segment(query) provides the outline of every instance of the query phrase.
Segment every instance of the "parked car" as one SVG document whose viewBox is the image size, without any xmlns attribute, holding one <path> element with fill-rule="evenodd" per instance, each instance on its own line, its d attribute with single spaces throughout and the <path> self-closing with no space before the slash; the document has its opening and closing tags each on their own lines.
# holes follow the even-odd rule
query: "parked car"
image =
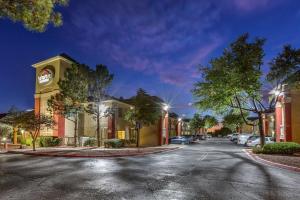
<svg viewBox="0 0 300 200">
<path fill-rule="evenodd" d="M 211 134 L 207 134 L 206 137 L 208 138 L 212 138 L 212 135 Z"/>
<path fill-rule="evenodd" d="M 239 134 L 237 138 L 237 144 L 244 145 L 246 145 L 248 138 L 252 136 L 252 134 Z"/>
<path fill-rule="evenodd" d="M 247 141 L 246 146 L 251 147 L 256 147 L 260 146 L 260 136 L 253 138 Z M 275 143 L 274 142 L 272 137 L 265 137 L 265 144 Z"/>
<path fill-rule="evenodd" d="M 189 139 L 191 143 L 192 142 L 196 140 L 196 137 L 193 135 L 182 135 L 182 137 L 185 137 Z"/>
<path fill-rule="evenodd" d="M 247 140 L 246 145 L 248 141 L 251 140 L 252 141 L 260 137 L 261 136 L 255 135 L 250 136 Z"/>
<path fill-rule="evenodd" d="M 238 136 L 240 134 L 236 133 L 233 133 L 230 139 L 232 142 L 237 142 Z"/>
<path fill-rule="evenodd" d="M 201 140 L 205 140 L 206 139 L 205 135 L 199 134 L 200 135 L 196 135 L 196 139 Z"/>
<path fill-rule="evenodd" d="M 171 138 L 170 139 L 170 143 L 173 144 L 190 144 L 191 142 L 191 138 L 190 138 L 183 136 L 176 136 Z"/>
</svg>

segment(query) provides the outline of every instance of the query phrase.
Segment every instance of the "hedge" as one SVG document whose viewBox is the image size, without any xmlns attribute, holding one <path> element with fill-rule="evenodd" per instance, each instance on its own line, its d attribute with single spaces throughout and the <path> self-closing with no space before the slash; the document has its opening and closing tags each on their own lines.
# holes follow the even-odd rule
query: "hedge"
<svg viewBox="0 0 300 200">
<path fill-rule="evenodd" d="M 94 138 L 90 138 L 86 140 L 83 145 L 86 146 L 92 147 L 93 146 L 97 146 L 97 140 Z"/>
<path fill-rule="evenodd" d="M 273 154 L 280 154 L 291 155 L 295 153 L 300 152 L 300 144 L 292 142 L 282 142 L 278 143 L 265 144 L 263 148 L 253 148 L 253 153 Z"/>
<path fill-rule="evenodd" d="M 124 146 L 124 142 L 122 140 L 118 139 L 109 139 L 105 141 L 104 140 L 104 144 L 106 148 L 111 148 L 109 147 L 115 148 L 119 148 Z"/>
<path fill-rule="evenodd" d="M 61 144 L 62 140 L 61 138 L 51 137 L 39 137 L 39 146 L 42 147 L 48 147 L 59 146 Z"/>
</svg>

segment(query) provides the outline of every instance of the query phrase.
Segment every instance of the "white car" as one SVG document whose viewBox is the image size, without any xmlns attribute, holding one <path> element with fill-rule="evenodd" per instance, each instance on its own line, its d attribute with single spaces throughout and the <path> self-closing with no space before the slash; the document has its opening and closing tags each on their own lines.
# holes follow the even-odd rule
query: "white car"
<svg viewBox="0 0 300 200">
<path fill-rule="evenodd" d="M 238 136 L 240 134 L 236 133 L 235 134 L 234 132 L 230 138 L 231 141 L 233 142 L 237 142 Z"/>
<path fill-rule="evenodd" d="M 254 137 L 253 139 L 249 139 L 246 144 L 246 146 L 251 147 L 256 147 L 260 146 L 260 137 Z M 272 137 L 265 137 L 265 144 L 275 143 L 274 142 Z"/>
<path fill-rule="evenodd" d="M 253 134 L 240 134 L 239 136 L 238 134 L 237 143 L 237 144 L 244 145 L 246 145 L 247 141 L 252 135 Z"/>
</svg>

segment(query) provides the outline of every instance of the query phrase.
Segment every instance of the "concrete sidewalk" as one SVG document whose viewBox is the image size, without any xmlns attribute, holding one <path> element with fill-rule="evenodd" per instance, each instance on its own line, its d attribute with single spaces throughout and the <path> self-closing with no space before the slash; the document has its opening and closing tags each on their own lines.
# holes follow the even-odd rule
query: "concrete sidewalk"
<svg viewBox="0 0 300 200">
<path fill-rule="evenodd" d="M 152 147 L 138 148 L 118 148 L 114 149 L 108 148 L 84 147 L 59 147 L 37 148 L 36 151 L 32 151 L 32 149 L 16 149 L 7 151 L 7 153 L 22 154 L 28 155 L 43 156 L 66 157 L 114 157 L 135 156 L 139 156 L 156 153 L 160 153 L 175 150 L 181 147 L 177 145 L 169 145 L 167 146 Z"/>
</svg>

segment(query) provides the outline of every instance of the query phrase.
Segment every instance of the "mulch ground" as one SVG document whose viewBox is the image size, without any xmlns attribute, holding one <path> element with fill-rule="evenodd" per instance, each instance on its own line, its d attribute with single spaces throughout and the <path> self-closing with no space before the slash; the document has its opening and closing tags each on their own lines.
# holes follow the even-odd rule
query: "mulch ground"
<svg viewBox="0 0 300 200">
<path fill-rule="evenodd" d="M 277 163 L 286 165 L 300 168 L 300 156 L 297 155 L 297 156 L 278 155 L 274 155 L 260 154 L 254 154 L 257 156 L 268 161 L 269 161 Z"/>
</svg>

